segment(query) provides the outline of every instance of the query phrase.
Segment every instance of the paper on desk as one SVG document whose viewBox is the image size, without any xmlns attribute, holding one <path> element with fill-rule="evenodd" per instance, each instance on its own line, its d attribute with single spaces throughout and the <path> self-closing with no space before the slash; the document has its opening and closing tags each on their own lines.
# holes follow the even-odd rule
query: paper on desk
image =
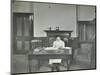
<svg viewBox="0 0 100 75">
<path fill-rule="evenodd" d="M 61 63 L 62 59 L 49 59 L 49 64 L 56 63 Z"/>
<path fill-rule="evenodd" d="M 69 50 L 69 54 L 72 54 L 72 48 L 70 47 L 65 47 L 65 50 Z"/>
<path fill-rule="evenodd" d="M 44 50 L 57 50 L 58 48 L 51 47 L 48 47 L 44 48 Z M 61 49 L 73 49 L 70 47 L 64 47 Z"/>
<path fill-rule="evenodd" d="M 73 49 L 70 47 L 63 47 L 66 49 Z"/>
<path fill-rule="evenodd" d="M 58 48 L 51 47 L 47 47 L 43 50 L 57 50 Z"/>
<path fill-rule="evenodd" d="M 36 51 L 37 51 L 37 52 L 41 50 L 37 48 L 33 50 Z"/>
</svg>

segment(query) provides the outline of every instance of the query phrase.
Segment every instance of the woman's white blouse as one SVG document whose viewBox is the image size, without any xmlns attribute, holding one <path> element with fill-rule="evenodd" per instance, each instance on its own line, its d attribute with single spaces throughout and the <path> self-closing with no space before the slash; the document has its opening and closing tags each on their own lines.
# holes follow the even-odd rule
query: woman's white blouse
<svg viewBox="0 0 100 75">
<path fill-rule="evenodd" d="M 65 43 L 61 40 L 59 41 L 54 41 L 53 43 L 53 47 L 56 48 L 64 48 L 65 47 Z"/>
</svg>

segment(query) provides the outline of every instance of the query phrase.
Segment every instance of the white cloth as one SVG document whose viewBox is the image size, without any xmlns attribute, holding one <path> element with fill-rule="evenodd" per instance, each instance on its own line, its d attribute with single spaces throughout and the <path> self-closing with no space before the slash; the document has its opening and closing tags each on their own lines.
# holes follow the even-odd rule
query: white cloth
<svg viewBox="0 0 100 75">
<path fill-rule="evenodd" d="M 56 63 L 61 63 L 62 59 L 49 59 L 49 64 Z"/>
<path fill-rule="evenodd" d="M 65 46 L 65 45 L 64 41 L 60 40 L 58 41 L 54 41 L 53 43 L 53 47 L 56 48 L 64 48 Z"/>
</svg>

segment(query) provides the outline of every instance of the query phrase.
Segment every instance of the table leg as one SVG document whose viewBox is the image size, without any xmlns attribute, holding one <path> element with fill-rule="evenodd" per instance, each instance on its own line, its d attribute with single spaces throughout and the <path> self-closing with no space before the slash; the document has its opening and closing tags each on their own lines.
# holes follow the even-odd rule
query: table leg
<svg viewBox="0 0 100 75">
<path fill-rule="evenodd" d="M 67 70 L 71 69 L 70 68 L 70 57 L 67 56 L 66 58 L 67 66 Z"/>
<path fill-rule="evenodd" d="M 67 62 L 67 69 L 69 72 L 70 66 L 70 59 L 68 59 Z"/>
<path fill-rule="evenodd" d="M 28 59 L 29 63 L 29 73 L 31 73 L 31 59 Z"/>
<path fill-rule="evenodd" d="M 41 62 L 41 60 L 39 59 L 37 59 L 38 61 L 37 69 L 40 70 Z"/>
</svg>

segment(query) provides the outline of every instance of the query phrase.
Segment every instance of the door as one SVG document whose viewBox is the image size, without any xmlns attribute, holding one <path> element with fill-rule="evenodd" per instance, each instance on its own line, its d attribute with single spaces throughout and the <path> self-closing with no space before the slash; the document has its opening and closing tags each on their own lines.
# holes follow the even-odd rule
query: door
<svg viewBox="0 0 100 75">
<path fill-rule="evenodd" d="M 14 13 L 13 16 L 13 27 L 14 31 L 13 29 L 14 33 L 14 46 L 13 53 L 23 54 L 28 53 L 31 49 L 31 41 L 33 34 L 33 14 L 27 13 Z"/>
<path fill-rule="evenodd" d="M 96 23 L 95 25 L 94 21 L 80 21 L 78 26 L 79 30 L 78 28 L 79 36 L 79 40 L 82 41 L 92 41 L 95 37 L 96 32 L 95 27 L 96 29 Z M 93 22 L 93 23 L 92 24 L 92 22 Z"/>
</svg>

